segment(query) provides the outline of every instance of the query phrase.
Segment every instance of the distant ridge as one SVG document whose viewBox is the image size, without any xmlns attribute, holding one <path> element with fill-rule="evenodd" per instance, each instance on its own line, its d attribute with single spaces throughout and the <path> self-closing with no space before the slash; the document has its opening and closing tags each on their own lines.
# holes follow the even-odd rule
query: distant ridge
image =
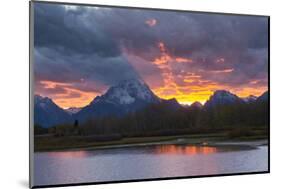
<svg viewBox="0 0 281 189">
<path fill-rule="evenodd" d="M 268 91 L 264 92 L 261 96 L 257 97 L 251 95 L 245 98 L 241 98 L 231 92 L 224 90 L 218 90 L 213 93 L 204 105 L 197 101 L 188 106 L 184 106 L 178 103 L 178 101 L 174 98 L 167 100 L 157 97 L 143 81 L 137 80 L 125 80 L 116 85 L 109 88 L 103 95 L 95 97 L 90 104 L 82 108 L 78 108 L 72 107 L 65 110 L 56 105 L 50 98 L 37 95 L 34 96 L 34 123 L 46 128 L 60 124 L 64 124 L 65 123 L 70 124 L 74 123 L 74 120 L 85 121 L 89 119 L 111 116 L 120 117 L 132 112 L 135 112 L 144 108 L 152 104 L 162 104 L 172 110 L 176 110 L 181 108 L 194 109 L 194 108 L 198 109 L 204 108 L 208 109 L 213 107 L 225 105 L 244 104 L 248 103 L 263 102 L 268 100 Z"/>
<path fill-rule="evenodd" d="M 42 127 L 47 128 L 55 125 L 67 123 L 71 123 L 72 121 L 72 117 L 61 108 L 52 101 L 53 100 L 47 97 L 43 97 L 39 95 L 35 95 L 34 98 L 34 123 L 41 126 Z"/>
</svg>

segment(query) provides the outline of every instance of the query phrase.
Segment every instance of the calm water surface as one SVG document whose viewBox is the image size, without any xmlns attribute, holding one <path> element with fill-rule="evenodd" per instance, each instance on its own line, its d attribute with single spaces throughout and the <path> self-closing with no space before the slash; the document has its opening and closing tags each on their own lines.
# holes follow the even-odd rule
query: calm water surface
<svg viewBox="0 0 281 189">
<path fill-rule="evenodd" d="M 230 173 L 252 172 L 261 171 L 267 171 L 268 159 L 268 146 L 261 146 L 257 148 L 227 147 L 214 147 L 165 145 L 155 146 L 98 150 L 90 151 L 52 152 L 35 153 L 34 158 L 35 174 L 34 185 L 40 185 L 63 184 L 71 183 L 111 181 L 134 179 L 140 179 L 183 176 L 206 175 Z"/>
</svg>

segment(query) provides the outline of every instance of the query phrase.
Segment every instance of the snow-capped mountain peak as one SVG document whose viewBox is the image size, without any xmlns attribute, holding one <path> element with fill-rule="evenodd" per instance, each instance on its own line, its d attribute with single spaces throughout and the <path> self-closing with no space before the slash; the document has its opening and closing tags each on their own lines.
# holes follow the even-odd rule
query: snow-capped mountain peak
<svg viewBox="0 0 281 189">
<path fill-rule="evenodd" d="M 40 95 L 36 94 L 34 96 L 34 101 L 36 102 L 44 99 L 44 97 Z"/>
<path fill-rule="evenodd" d="M 227 99 L 234 98 L 238 97 L 234 94 L 233 94 L 226 90 L 216 90 L 213 95 L 214 98 Z"/>
<path fill-rule="evenodd" d="M 162 100 L 156 96 L 143 81 L 137 80 L 125 80 L 116 85 L 111 87 L 107 90 L 105 94 L 96 97 L 91 103 L 76 114 L 77 119 L 82 120 L 86 120 L 89 116 L 96 117 L 101 117 L 110 115 L 119 116 L 125 115 L 129 112 L 134 112 L 154 103 L 158 103 Z"/>
<path fill-rule="evenodd" d="M 35 94 L 34 97 L 35 104 L 37 102 L 45 101 L 44 102 L 52 101 L 51 100 L 51 99 L 47 97 L 44 97 L 40 95 Z"/>
<path fill-rule="evenodd" d="M 205 104 L 206 107 L 209 107 L 217 105 L 222 105 L 233 104 L 238 102 L 239 103 L 243 102 L 242 98 L 241 100 L 237 95 L 231 93 L 231 92 L 224 90 L 218 90 L 214 92 L 214 93 Z"/>
<path fill-rule="evenodd" d="M 152 102 L 158 99 L 144 82 L 140 80 L 134 79 L 132 80 L 125 80 L 114 86 L 109 88 L 107 92 L 103 95 L 95 98 L 92 103 L 95 103 L 101 100 L 104 100 L 110 103 L 125 105 L 131 104 L 137 101 L 138 100 L 140 100 L 148 102 Z"/>
<path fill-rule="evenodd" d="M 40 95 L 36 95 L 38 94 L 34 95 L 34 101 L 35 105 L 37 105 L 44 109 L 45 108 L 49 106 L 49 105 L 53 106 L 54 104 L 56 107 L 56 104 L 52 101 L 53 100 L 47 97 L 44 97 Z"/>
<path fill-rule="evenodd" d="M 236 101 L 239 97 L 234 94 L 231 93 L 231 92 L 224 90 L 219 90 L 215 91 L 213 95 L 209 98 L 212 98 L 217 101 L 226 102 L 231 102 Z"/>
</svg>

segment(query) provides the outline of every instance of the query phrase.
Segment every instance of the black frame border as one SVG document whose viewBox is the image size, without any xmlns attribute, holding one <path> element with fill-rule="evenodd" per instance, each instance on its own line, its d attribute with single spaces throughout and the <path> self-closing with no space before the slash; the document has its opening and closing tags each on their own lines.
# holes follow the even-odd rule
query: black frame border
<svg viewBox="0 0 281 189">
<path fill-rule="evenodd" d="M 270 173 L 270 111 L 270 51 L 270 16 L 268 15 L 241 14 L 235 13 L 212 12 L 204 11 L 178 10 L 172 9 L 154 8 L 142 7 L 124 6 L 108 5 L 96 4 L 80 3 L 60 2 L 52 1 L 30 0 L 29 3 L 29 188 L 47 188 L 60 187 L 77 186 L 94 185 L 103 184 L 126 183 L 137 182 L 150 181 L 154 181 L 171 180 L 180 179 L 203 178 L 220 177 L 229 176 L 252 175 L 262 174 L 266 174 Z M 118 8 L 138 10 L 147 10 L 160 11 L 175 12 L 190 13 L 209 14 L 235 16 L 243 16 L 260 17 L 264 17 L 268 19 L 268 73 L 268 119 L 268 170 L 266 171 L 248 172 L 220 174 L 206 175 L 187 176 L 173 177 L 165 177 L 142 179 L 134 179 L 124 180 L 108 181 L 96 182 L 74 183 L 62 184 L 40 185 L 32 185 L 31 180 L 32 177 L 31 172 L 33 168 L 31 160 L 31 156 L 34 152 L 31 146 L 33 134 L 31 132 L 32 130 L 31 119 L 31 102 L 33 99 L 32 94 L 33 96 L 32 86 L 33 78 L 31 77 L 33 73 L 32 64 L 33 64 L 31 55 L 32 53 L 33 44 L 31 44 L 34 34 L 32 30 L 34 22 L 32 24 L 32 3 L 40 3 L 60 5 L 67 5 L 95 7 L 114 8 Z"/>
</svg>

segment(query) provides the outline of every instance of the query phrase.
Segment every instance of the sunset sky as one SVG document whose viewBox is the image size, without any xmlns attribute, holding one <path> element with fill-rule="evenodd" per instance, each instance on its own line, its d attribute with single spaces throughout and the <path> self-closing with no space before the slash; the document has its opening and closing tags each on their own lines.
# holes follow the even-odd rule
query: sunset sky
<svg viewBox="0 0 281 189">
<path fill-rule="evenodd" d="M 164 99 L 175 98 L 181 103 L 188 104 L 197 101 L 204 103 L 215 90 L 224 89 L 231 91 L 241 97 L 252 95 L 260 95 L 268 89 L 268 21 L 266 17 L 207 14 L 197 13 L 111 8 L 102 8 L 79 6 L 69 6 L 34 2 L 34 61 L 35 93 L 52 98 L 58 105 L 64 108 L 71 107 L 82 107 L 88 104 L 98 95 L 104 94 L 110 86 L 115 85 L 122 80 L 140 78 L 146 82 L 154 93 Z"/>
</svg>

